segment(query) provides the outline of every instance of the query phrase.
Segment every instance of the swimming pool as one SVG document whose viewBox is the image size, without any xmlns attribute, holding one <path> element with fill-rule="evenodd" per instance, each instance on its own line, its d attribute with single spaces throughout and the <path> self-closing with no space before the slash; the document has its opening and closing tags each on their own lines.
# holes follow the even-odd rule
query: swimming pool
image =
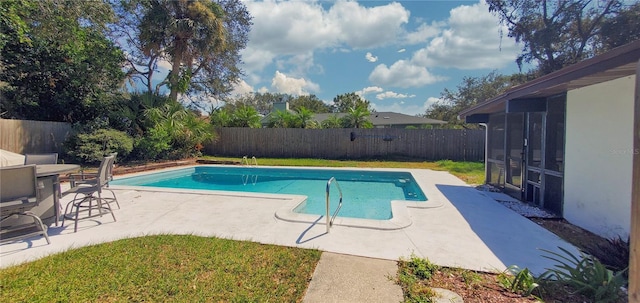
<svg viewBox="0 0 640 303">
<path fill-rule="evenodd" d="M 141 186 L 186 189 L 196 189 L 264 193 L 304 195 L 308 198 L 293 209 L 295 213 L 325 215 L 326 209 L 326 182 L 332 177 L 336 178 L 343 195 L 343 205 L 338 216 L 343 217 L 382 220 L 392 219 L 391 201 L 426 202 L 427 198 L 411 174 L 407 172 L 389 171 L 290 168 L 206 166 L 198 166 L 188 168 L 117 179 L 110 183 L 114 185 Z M 339 193 L 336 186 L 331 186 L 330 209 L 332 213 L 337 207 L 339 200 Z"/>
</svg>

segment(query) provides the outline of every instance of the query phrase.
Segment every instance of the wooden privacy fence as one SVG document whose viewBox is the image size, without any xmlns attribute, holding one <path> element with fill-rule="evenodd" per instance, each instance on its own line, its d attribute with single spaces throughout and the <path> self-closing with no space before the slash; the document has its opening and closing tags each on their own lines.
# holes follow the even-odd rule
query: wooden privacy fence
<svg viewBox="0 0 640 303">
<path fill-rule="evenodd" d="M 378 129 L 308 129 L 262 128 L 258 129 L 244 128 L 218 128 L 218 140 L 205 147 L 205 152 L 212 155 L 239 157 L 245 156 L 295 158 L 354 159 L 370 158 L 399 157 L 414 158 L 433 161 L 446 159 L 460 161 L 484 161 L 484 143 L 485 137 L 484 130 L 418 129 L 396 129 L 392 128 Z"/>
<path fill-rule="evenodd" d="M 72 128 L 69 123 L 60 122 L 17 120 L 0 119 L 0 149 L 22 154 L 29 153 L 36 153 L 63 152 L 63 143 L 71 133 Z"/>
</svg>

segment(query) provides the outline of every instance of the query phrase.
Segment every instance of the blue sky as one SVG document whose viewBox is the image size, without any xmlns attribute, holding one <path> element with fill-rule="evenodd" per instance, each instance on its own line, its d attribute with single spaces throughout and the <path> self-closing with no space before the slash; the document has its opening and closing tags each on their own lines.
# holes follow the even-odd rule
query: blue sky
<svg viewBox="0 0 640 303">
<path fill-rule="evenodd" d="M 377 111 L 393 111 L 412 115 L 423 114 L 428 106 L 437 100 L 444 88 L 455 89 L 464 76 L 483 76 L 494 70 L 508 75 L 518 70 L 514 61 L 521 48 L 501 28 L 496 17 L 489 13 L 486 4 L 481 1 L 315 1 L 257 1 L 249 0 L 244 2 L 253 17 L 253 26 L 249 36 L 248 46 L 242 53 L 244 63 L 242 67 L 246 75 L 234 90 L 236 94 L 255 92 L 289 93 L 294 95 L 313 94 L 328 103 L 338 94 L 356 92 L 371 102 Z"/>
</svg>

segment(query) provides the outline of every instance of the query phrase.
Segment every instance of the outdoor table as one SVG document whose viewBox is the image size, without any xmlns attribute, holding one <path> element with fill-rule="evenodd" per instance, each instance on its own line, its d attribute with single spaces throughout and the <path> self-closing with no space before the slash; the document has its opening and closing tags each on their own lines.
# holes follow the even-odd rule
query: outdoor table
<svg viewBox="0 0 640 303">
<path fill-rule="evenodd" d="M 57 227 L 60 218 L 61 208 L 59 197 L 60 197 L 59 175 L 65 173 L 74 172 L 80 170 L 80 165 L 72 164 L 43 164 L 39 165 L 36 165 L 37 180 L 43 183 L 44 187 L 40 192 L 41 198 L 40 205 L 36 207 L 32 210 L 35 214 L 39 216 L 45 221 L 53 216 L 55 219 L 54 223 Z M 53 215 L 50 215 L 50 205 L 53 205 Z"/>
</svg>

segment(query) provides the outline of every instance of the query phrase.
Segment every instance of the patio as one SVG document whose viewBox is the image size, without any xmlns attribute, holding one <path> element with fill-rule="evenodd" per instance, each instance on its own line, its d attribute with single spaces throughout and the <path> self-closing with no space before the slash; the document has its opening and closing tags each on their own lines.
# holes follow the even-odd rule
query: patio
<svg viewBox="0 0 640 303">
<path fill-rule="evenodd" d="M 294 203 L 299 196 L 233 193 L 210 193 L 195 191 L 162 191 L 112 187 L 117 193 L 122 209 L 115 211 L 117 223 L 108 217 L 80 221 L 77 234 L 71 225 L 49 227 L 49 235 L 52 243 L 48 246 L 44 238 L 37 238 L 0 245 L 1 268 L 9 266 L 78 247 L 124 238 L 156 234 L 192 234 L 307 248 L 352 255 L 394 260 L 414 255 L 425 258 L 439 265 L 486 271 L 501 271 L 513 264 L 522 268 L 527 267 L 535 273 L 541 273 L 553 265 L 552 261 L 542 257 L 539 249 L 556 250 L 559 245 L 577 253 L 575 248 L 550 232 L 507 208 L 447 172 L 415 169 L 411 171 L 431 201 L 443 205 L 436 208 L 406 208 L 412 224 L 406 228 L 394 230 L 382 230 L 335 225 L 327 235 L 324 219 L 319 217 L 316 223 L 297 223 L 280 220 L 274 215 L 283 205 Z M 63 197 L 62 206 L 70 198 Z"/>
</svg>

